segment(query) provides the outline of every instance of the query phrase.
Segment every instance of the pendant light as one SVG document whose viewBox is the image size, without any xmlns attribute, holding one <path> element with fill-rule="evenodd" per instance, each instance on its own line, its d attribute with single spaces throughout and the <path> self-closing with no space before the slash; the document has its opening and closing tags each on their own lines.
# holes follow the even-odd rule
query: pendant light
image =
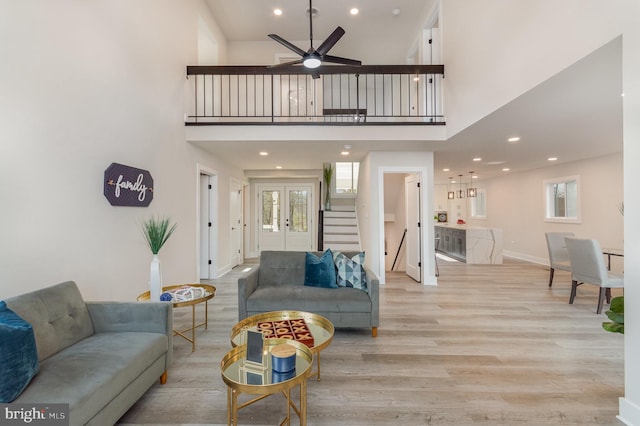
<svg viewBox="0 0 640 426">
<path fill-rule="evenodd" d="M 448 199 L 454 199 L 455 197 L 455 192 L 451 190 L 452 182 L 453 177 L 449 177 L 449 190 L 447 195 Z"/>
<path fill-rule="evenodd" d="M 464 198 L 465 194 L 465 192 L 462 188 L 462 174 L 461 174 L 459 175 L 458 175 L 460 179 L 459 186 L 458 194 L 458 198 Z"/>
<path fill-rule="evenodd" d="M 472 182 L 473 176 L 474 171 L 470 171 L 470 184 L 468 188 L 467 189 L 467 197 L 476 197 L 477 195 L 477 188 L 473 187 L 473 180 Z"/>
</svg>

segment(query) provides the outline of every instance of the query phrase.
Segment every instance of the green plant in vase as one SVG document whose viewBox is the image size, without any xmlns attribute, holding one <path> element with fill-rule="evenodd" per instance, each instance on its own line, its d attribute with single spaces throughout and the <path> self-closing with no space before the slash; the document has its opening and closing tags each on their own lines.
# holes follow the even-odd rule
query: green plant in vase
<svg viewBox="0 0 640 426">
<path fill-rule="evenodd" d="M 324 202 L 325 210 L 331 210 L 331 183 L 333 176 L 334 169 L 332 164 L 329 163 L 324 165 L 323 170 L 323 178 L 325 186 L 325 198 Z"/>
<path fill-rule="evenodd" d="M 150 290 L 150 300 L 159 302 L 162 291 L 162 281 L 160 267 L 160 261 L 158 255 L 160 250 L 164 245 L 175 230 L 177 225 L 176 223 L 171 224 L 171 219 L 167 217 L 152 216 L 142 223 L 141 230 L 149 246 L 153 255 L 150 270 L 150 280 L 149 284 Z"/>
</svg>

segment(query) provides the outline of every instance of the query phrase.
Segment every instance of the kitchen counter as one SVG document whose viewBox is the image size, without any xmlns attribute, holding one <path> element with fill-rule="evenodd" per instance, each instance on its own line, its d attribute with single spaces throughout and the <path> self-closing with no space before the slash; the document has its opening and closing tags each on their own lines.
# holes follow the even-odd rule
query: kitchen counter
<svg viewBox="0 0 640 426">
<path fill-rule="evenodd" d="M 455 259 L 470 264 L 503 264 L 503 256 L 502 229 L 496 228 L 479 227 L 463 225 L 447 225 L 437 224 L 435 227 L 435 237 L 440 239 L 437 244 L 437 250 L 442 253 Z"/>
</svg>

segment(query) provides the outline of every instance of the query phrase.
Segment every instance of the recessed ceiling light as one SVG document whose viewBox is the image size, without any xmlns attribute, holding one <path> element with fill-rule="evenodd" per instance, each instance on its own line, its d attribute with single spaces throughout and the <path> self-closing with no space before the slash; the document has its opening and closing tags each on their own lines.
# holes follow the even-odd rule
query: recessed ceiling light
<svg viewBox="0 0 640 426">
<path fill-rule="evenodd" d="M 281 9 L 277 8 L 276 9 L 275 8 L 273 12 L 275 16 L 280 16 L 284 13 L 283 12 Z"/>
<path fill-rule="evenodd" d="M 344 147 L 345 150 L 350 150 L 352 147 L 353 146 L 349 144 L 345 144 Z"/>
<path fill-rule="evenodd" d="M 346 156 L 350 154 L 350 152 L 348 151 L 343 151 L 342 150 L 341 155 Z"/>
<path fill-rule="evenodd" d="M 510 168 L 504 168 L 501 170 L 505 172 L 510 171 Z"/>
<path fill-rule="evenodd" d="M 398 8 L 396 8 L 392 10 L 392 15 L 395 16 L 399 16 L 401 12 L 402 11 Z"/>
<path fill-rule="evenodd" d="M 478 179 L 478 176 L 477 175 L 473 175 L 472 178 L 473 179 Z"/>
<path fill-rule="evenodd" d="M 556 161 L 559 159 L 556 157 L 550 157 L 546 160 L 551 161 Z"/>
<path fill-rule="evenodd" d="M 274 167 L 277 169 L 281 169 L 284 167 L 277 165 L 279 166 Z"/>
<path fill-rule="evenodd" d="M 350 10 L 350 14 L 353 15 L 357 15 L 359 13 L 359 9 L 357 8 L 353 8 Z"/>
<path fill-rule="evenodd" d="M 258 154 L 261 156 L 267 156 L 268 154 L 268 152 L 264 151 L 262 151 Z"/>
<path fill-rule="evenodd" d="M 449 168 L 445 168 L 441 170 L 444 172 L 447 172 L 451 170 Z"/>
<path fill-rule="evenodd" d="M 480 157 L 475 157 L 477 158 L 473 158 L 474 163 L 475 162 L 478 162 L 482 160 Z"/>
<path fill-rule="evenodd" d="M 508 142 L 518 142 L 520 139 L 520 137 L 510 137 L 509 139 L 508 137 Z"/>
</svg>

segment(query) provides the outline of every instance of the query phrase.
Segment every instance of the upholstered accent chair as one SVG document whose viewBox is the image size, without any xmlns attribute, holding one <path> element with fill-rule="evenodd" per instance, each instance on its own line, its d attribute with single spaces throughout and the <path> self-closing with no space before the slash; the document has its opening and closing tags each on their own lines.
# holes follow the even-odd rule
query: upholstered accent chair
<svg viewBox="0 0 640 426">
<path fill-rule="evenodd" d="M 569 259 L 569 255 L 566 247 L 565 240 L 566 237 L 574 237 L 574 233 L 568 232 L 548 232 L 545 234 L 548 251 L 550 268 L 549 283 L 549 287 L 552 287 L 555 269 L 571 272 L 571 265 Z"/>
<path fill-rule="evenodd" d="M 623 276 L 610 273 L 607 269 L 601 247 L 598 241 L 594 239 L 585 239 L 573 238 L 567 237 L 566 242 L 571 264 L 572 278 L 572 285 L 569 303 L 572 304 L 576 296 L 577 287 L 583 283 L 587 283 L 599 286 L 600 290 L 596 314 L 601 314 L 604 300 L 605 298 L 609 304 L 611 299 L 611 288 L 624 288 L 624 280 Z"/>
</svg>

